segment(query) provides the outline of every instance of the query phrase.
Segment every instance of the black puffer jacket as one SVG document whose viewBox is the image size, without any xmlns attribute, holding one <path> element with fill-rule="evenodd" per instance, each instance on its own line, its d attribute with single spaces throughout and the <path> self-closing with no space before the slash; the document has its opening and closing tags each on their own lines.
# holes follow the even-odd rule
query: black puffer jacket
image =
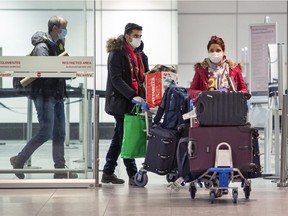
<svg viewBox="0 0 288 216">
<path fill-rule="evenodd" d="M 106 96 L 105 111 L 109 114 L 114 116 L 123 117 L 125 113 L 129 113 L 133 106 L 132 101 L 131 103 L 132 98 L 136 96 L 135 92 L 131 86 L 132 82 L 130 67 L 129 62 L 127 55 L 127 51 L 124 45 L 123 34 L 117 38 L 109 39 L 106 46 L 108 54 L 109 53 L 107 65 L 108 69 L 107 83 L 106 86 Z M 149 71 L 148 61 L 147 57 L 143 51 L 144 44 L 141 41 L 141 45 L 134 52 L 140 52 L 141 54 L 145 70 L 145 72 Z"/>
<path fill-rule="evenodd" d="M 66 82 L 64 78 L 39 78 L 32 82 L 31 86 L 31 90 L 30 97 L 34 100 L 37 96 L 41 95 L 44 97 L 48 97 L 52 96 L 56 98 L 57 99 L 63 99 L 66 95 Z M 66 50 L 64 48 L 64 43 L 62 40 L 58 40 L 55 44 L 52 39 L 51 36 L 47 33 L 41 32 L 37 32 L 32 36 L 31 41 L 34 46 L 32 53 L 33 56 L 57 56 Z"/>
</svg>

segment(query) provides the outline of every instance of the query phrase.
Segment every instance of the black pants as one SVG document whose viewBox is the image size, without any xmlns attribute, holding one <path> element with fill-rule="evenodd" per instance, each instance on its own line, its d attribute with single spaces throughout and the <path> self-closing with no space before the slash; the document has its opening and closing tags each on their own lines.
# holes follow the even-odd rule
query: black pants
<svg viewBox="0 0 288 216">
<path fill-rule="evenodd" d="M 117 165 L 117 161 L 119 157 L 121 150 L 122 143 L 123 137 L 124 122 L 124 118 L 118 117 L 114 117 L 116 121 L 116 125 L 114 129 L 114 134 L 108 151 L 106 157 L 106 163 L 104 166 L 103 172 L 108 175 L 112 175 L 114 172 Z M 130 177 L 134 176 L 137 172 L 137 167 L 135 161 L 135 159 L 123 159 L 126 169 L 128 176 Z"/>
</svg>

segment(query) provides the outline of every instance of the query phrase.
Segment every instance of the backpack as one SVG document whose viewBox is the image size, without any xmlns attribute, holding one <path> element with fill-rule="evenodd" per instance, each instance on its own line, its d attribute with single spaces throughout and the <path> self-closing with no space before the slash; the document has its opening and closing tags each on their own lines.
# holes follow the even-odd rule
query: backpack
<svg viewBox="0 0 288 216">
<path fill-rule="evenodd" d="M 183 87 L 177 86 L 173 80 L 170 85 L 165 91 L 160 105 L 156 114 L 154 118 L 154 123 L 157 124 L 159 123 L 164 113 L 164 118 L 162 124 L 161 122 L 161 127 L 168 129 L 178 129 L 179 126 L 185 123 L 183 118 L 182 115 L 188 112 L 189 102 L 189 98 L 187 89 Z"/>
<path fill-rule="evenodd" d="M 30 90 L 30 84 L 24 87 L 22 85 L 20 82 L 21 80 L 25 78 L 26 77 L 13 77 L 13 89 L 17 90 L 19 92 L 26 93 L 24 92 L 29 92 Z M 33 52 L 34 48 L 33 49 L 30 53 L 30 54 L 25 55 L 27 56 L 33 56 Z"/>
</svg>

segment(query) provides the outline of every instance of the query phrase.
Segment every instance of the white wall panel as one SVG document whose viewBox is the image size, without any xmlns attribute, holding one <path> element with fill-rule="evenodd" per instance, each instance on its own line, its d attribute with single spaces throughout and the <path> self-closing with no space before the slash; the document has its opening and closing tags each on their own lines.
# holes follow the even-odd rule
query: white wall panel
<svg viewBox="0 0 288 216">
<path fill-rule="evenodd" d="M 238 3 L 238 13 L 282 13 L 287 13 L 287 1 L 285 0 L 278 1 L 272 0 L 274 1 L 265 0 L 251 1 L 247 1 L 239 0 Z"/>
<path fill-rule="evenodd" d="M 30 10 L 41 10 L 39 9 L 48 10 L 59 10 L 63 9 L 68 10 L 82 9 L 85 1 L 83 0 L 27 0 L 0 0 L 0 5 L 1 3 L 0 9 L 3 10 L 11 9 L 13 10 L 17 9 L 18 10 L 25 10 L 29 9 Z"/>
<path fill-rule="evenodd" d="M 188 0 L 184 1 L 178 1 L 178 10 L 180 14 L 183 13 L 197 13 L 201 14 L 210 13 L 235 13 L 236 11 L 236 0 L 228 0 L 222 1 L 212 0 L 208 1 L 204 0 Z"/>
<path fill-rule="evenodd" d="M 255 24 L 259 24 L 264 23 L 264 18 L 266 14 L 247 15 L 242 14 L 244 15 L 239 15 L 238 20 L 238 32 L 240 36 L 238 38 L 238 46 L 239 50 L 238 55 L 238 59 L 241 59 L 241 51 L 240 53 L 241 48 L 247 46 L 249 49 L 250 25 Z M 277 23 L 277 39 L 279 43 L 283 43 L 287 44 L 287 17 L 288 16 L 284 15 L 267 14 L 271 19 L 271 23 Z M 287 50 L 285 48 L 285 60 L 286 58 L 286 54 Z M 248 58 L 250 57 L 248 51 Z"/>
<path fill-rule="evenodd" d="M 209 40 L 212 35 L 216 35 L 220 37 L 224 40 L 226 47 L 226 54 L 228 58 L 235 59 L 236 55 L 236 17 L 229 15 L 179 15 L 179 32 L 179 64 L 193 63 L 201 61 L 207 56 L 207 45 Z"/>
<path fill-rule="evenodd" d="M 66 39 L 66 48 L 69 54 L 73 56 L 84 56 L 84 34 L 83 30 L 84 30 L 83 12 L 71 11 L 70 12 L 66 11 L 19 11 L 15 12 L 7 11 L 1 11 L 0 16 L 0 27 L 2 30 L 0 36 L 0 44 L 3 48 L 3 55 L 9 56 L 16 55 L 22 56 L 26 55 L 32 51 L 33 47 L 31 43 L 31 36 L 37 31 L 42 31 L 47 32 L 48 28 L 47 23 L 51 16 L 55 15 L 59 15 L 63 16 L 68 20 L 68 24 L 67 28 L 68 32 Z"/>
<path fill-rule="evenodd" d="M 174 10 L 177 6 L 177 1 L 173 0 L 125 0 L 120 1 L 118 0 L 102 0 L 102 9 L 107 10 L 105 9 L 126 10 L 134 10 L 138 11 L 145 10 L 164 10 L 174 8 Z"/>
<path fill-rule="evenodd" d="M 190 84 L 194 75 L 194 65 L 192 64 L 187 65 L 181 64 L 179 64 L 177 70 L 178 68 L 179 80 L 179 85 L 183 86 L 184 87 L 188 87 L 186 88 L 190 87 Z"/>
<path fill-rule="evenodd" d="M 148 56 L 149 60 L 149 64 L 176 64 L 176 58 L 177 54 L 175 47 L 177 43 L 177 33 L 174 26 L 173 30 L 171 24 L 178 22 L 171 19 L 175 17 L 175 13 L 172 17 L 171 12 L 163 11 L 119 11 L 102 11 L 102 23 L 106 23 L 102 27 L 102 60 L 103 60 L 102 64 L 106 64 L 107 57 L 108 55 L 106 51 L 106 42 L 110 37 L 114 38 L 124 33 L 124 29 L 125 25 L 129 22 L 133 22 L 138 24 L 143 27 L 142 35 L 143 33 L 142 39 L 144 43 L 144 51 Z M 171 62 L 172 59 L 175 62 Z"/>
</svg>

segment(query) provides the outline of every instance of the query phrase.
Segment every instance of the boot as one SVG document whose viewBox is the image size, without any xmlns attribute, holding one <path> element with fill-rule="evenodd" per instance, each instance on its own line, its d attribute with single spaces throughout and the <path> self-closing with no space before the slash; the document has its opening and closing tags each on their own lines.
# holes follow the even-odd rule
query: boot
<svg viewBox="0 0 288 216">
<path fill-rule="evenodd" d="M 78 175 L 75 173 L 68 171 L 70 172 L 56 173 L 54 174 L 53 178 L 56 179 L 74 179 L 78 178 Z M 63 169 L 67 167 L 65 164 L 65 162 L 61 162 L 59 163 L 54 165 L 55 168 L 58 169 L 56 168 L 60 169 L 59 168 Z"/>
<path fill-rule="evenodd" d="M 19 160 L 17 156 L 14 156 L 10 158 L 10 163 L 13 167 L 13 169 L 23 169 L 24 165 L 24 163 L 23 163 Z M 20 179 L 24 179 L 25 177 L 24 173 L 15 173 L 16 176 Z"/>
<path fill-rule="evenodd" d="M 122 179 L 116 178 L 118 177 L 114 174 L 110 175 L 108 175 L 104 173 L 103 173 L 101 181 L 102 183 L 106 183 L 119 184 L 123 184 L 126 182 Z"/>
</svg>

